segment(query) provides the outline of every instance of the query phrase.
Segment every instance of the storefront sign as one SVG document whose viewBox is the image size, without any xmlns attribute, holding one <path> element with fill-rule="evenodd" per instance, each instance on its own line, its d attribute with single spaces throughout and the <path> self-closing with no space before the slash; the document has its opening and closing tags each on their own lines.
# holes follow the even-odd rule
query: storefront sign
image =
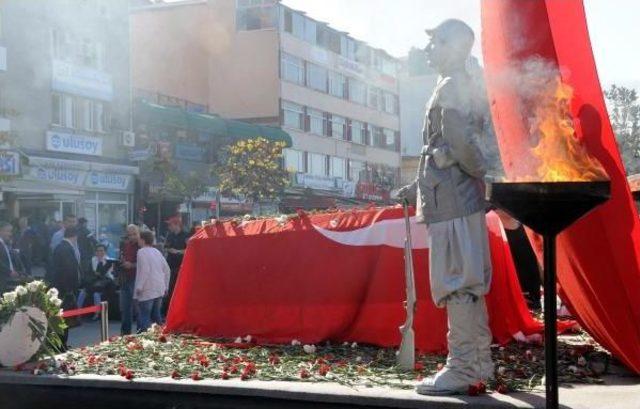
<svg viewBox="0 0 640 409">
<path fill-rule="evenodd" d="M 5 176 L 14 176 L 20 174 L 20 157 L 19 152 L 2 150 L 0 153 L 0 175 Z"/>
<path fill-rule="evenodd" d="M 118 190 L 127 191 L 132 177 L 128 175 L 114 174 L 93 171 L 88 174 L 86 181 L 86 186 L 93 189 Z"/>
<path fill-rule="evenodd" d="M 111 76 L 105 72 L 85 67 L 76 66 L 67 62 L 58 60 L 54 60 L 52 64 L 53 69 L 52 86 L 53 90 L 65 92 L 86 97 L 110 101 L 113 97 L 113 86 Z"/>
<path fill-rule="evenodd" d="M 361 200 L 382 201 L 386 201 L 390 200 L 390 192 L 386 189 L 376 185 L 372 183 L 364 182 L 358 182 L 356 189 L 356 197 Z"/>
<path fill-rule="evenodd" d="M 151 151 L 151 150 L 147 148 L 148 149 L 138 149 L 129 151 L 129 160 L 133 162 L 138 162 L 145 161 L 148 159 L 152 156 Z"/>
<path fill-rule="evenodd" d="M 332 190 L 336 189 L 336 182 L 335 178 L 330 177 L 326 176 L 310 175 L 311 174 L 298 173 L 296 176 L 296 183 L 300 186 L 323 190 Z"/>
<path fill-rule="evenodd" d="M 204 154 L 204 150 L 198 146 L 179 143 L 175 145 L 175 157 L 178 159 L 193 161 L 198 161 L 198 162 L 202 161 Z"/>
<path fill-rule="evenodd" d="M 59 152 L 73 153 L 78 154 L 98 156 L 102 156 L 102 138 L 82 135 L 48 131 L 46 135 L 46 142 L 47 150 Z"/>
<path fill-rule="evenodd" d="M 49 168 L 63 168 L 89 171 L 92 170 L 102 172 L 135 175 L 139 174 L 139 167 L 105 163 L 99 163 L 84 161 L 78 161 L 52 158 L 33 156 L 29 156 L 29 164 L 33 166 L 37 166 Z"/>
<path fill-rule="evenodd" d="M 43 182 L 50 182 L 72 186 L 79 187 L 84 185 L 86 176 L 86 172 L 70 169 L 35 167 L 31 167 L 29 173 L 29 178 L 35 180 Z"/>
</svg>

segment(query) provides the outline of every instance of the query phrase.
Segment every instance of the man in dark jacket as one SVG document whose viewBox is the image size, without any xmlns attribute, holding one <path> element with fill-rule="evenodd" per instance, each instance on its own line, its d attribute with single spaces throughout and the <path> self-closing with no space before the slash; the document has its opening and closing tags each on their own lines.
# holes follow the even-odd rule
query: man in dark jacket
<svg viewBox="0 0 640 409">
<path fill-rule="evenodd" d="M 81 277 L 80 262 L 80 255 L 77 244 L 78 231 L 76 227 L 70 227 L 65 229 L 63 239 L 54 250 L 52 262 L 53 274 L 53 284 L 59 291 L 60 297 L 62 300 L 62 308 L 72 310 L 76 305 L 76 295 L 79 289 Z M 66 329 L 63 338 L 63 343 L 66 349 L 66 344 L 68 337 L 68 332 Z M 74 323 L 68 323 L 71 327 Z"/>
<path fill-rule="evenodd" d="M 11 249 L 11 243 L 13 232 L 13 226 L 9 223 L 5 221 L 0 221 L 0 290 L 4 291 L 11 287 L 10 283 L 20 277 L 19 270 L 19 261 L 15 256 Z"/>
</svg>

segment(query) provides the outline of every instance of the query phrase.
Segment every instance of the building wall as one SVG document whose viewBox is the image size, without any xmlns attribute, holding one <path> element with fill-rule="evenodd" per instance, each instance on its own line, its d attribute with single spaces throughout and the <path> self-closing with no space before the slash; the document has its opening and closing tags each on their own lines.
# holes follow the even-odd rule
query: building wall
<svg viewBox="0 0 640 409">
<path fill-rule="evenodd" d="M 437 75 L 433 74 L 429 75 L 411 76 L 404 73 L 399 78 L 400 114 L 402 119 L 401 130 L 401 152 L 402 156 L 418 156 L 423 146 L 422 133 L 426 111 L 426 105 L 434 89 L 437 79 Z"/>
<path fill-rule="evenodd" d="M 128 2 L 124 0 L 97 0 L 80 5 L 72 0 L 56 0 L 44 2 L 26 2 L 18 0 L 8 0 L 1 3 L 3 40 L 7 48 L 7 70 L 0 78 L 1 97 L 0 102 L 3 108 L 17 111 L 16 117 L 11 118 L 11 129 L 21 148 L 46 151 L 45 134 L 51 128 L 52 108 L 52 76 L 53 66 L 52 43 L 52 29 L 63 29 L 82 37 L 88 37 L 105 44 L 104 71 L 111 75 L 114 96 L 111 103 L 112 128 L 129 129 L 130 104 L 129 59 L 126 51 L 129 38 L 128 27 Z M 119 138 L 113 131 L 103 134 L 95 134 L 103 139 L 103 157 L 108 158 L 121 158 L 124 151 L 120 146 Z M 85 135 L 92 132 L 77 132 Z"/>
<path fill-rule="evenodd" d="M 178 7 L 146 8 L 131 12 L 131 69 L 133 86 L 138 89 L 173 96 L 204 105 L 208 105 L 210 96 L 208 77 L 210 47 L 213 42 L 209 22 L 210 11 L 205 1 L 189 5 L 183 5 Z"/>
</svg>

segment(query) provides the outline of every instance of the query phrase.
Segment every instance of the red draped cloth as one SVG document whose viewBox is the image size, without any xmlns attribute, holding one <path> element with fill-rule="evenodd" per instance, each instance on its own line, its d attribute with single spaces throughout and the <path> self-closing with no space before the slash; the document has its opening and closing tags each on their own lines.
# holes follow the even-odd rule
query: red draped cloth
<svg viewBox="0 0 640 409">
<path fill-rule="evenodd" d="M 260 343 L 289 343 L 293 338 L 308 344 L 329 340 L 365 343 L 389 347 L 400 343 L 399 327 L 405 319 L 403 304 L 405 297 L 403 242 L 405 236 L 402 209 L 396 207 L 348 211 L 297 217 L 285 222 L 268 219 L 236 224 L 229 222 L 208 226 L 197 233 L 189 242 L 167 319 L 167 331 L 192 333 L 202 336 L 233 338 L 249 334 Z M 528 335 L 541 331 L 541 324 L 532 318 L 522 295 L 504 233 L 496 215 L 490 213 L 487 218 L 494 273 L 491 291 L 487 298 L 492 331 L 496 340 L 502 343 L 510 341 L 515 334 Z M 444 310 L 435 307 L 430 296 L 428 272 L 428 252 L 425 225 L 413 223 L 412 228 L 414 268 L 418 302 L 415 323 L 417 349 L 426 352 L 443 352 L 446 348 L 446 316 Z"/>
<path fill-rule="evenodd" d="M 507 176 L 515 174 L 517 165 L 531 156 L 526 121 L 519 112 L 519 85 L 516 77 L 510 84 L 499 80 L 508 71 L 531 58 L 542 58 L 559 68 L 563 81 L 573 87 L 574 93 L 571 109 L 578 138 L 582 140 L 589 153 L 600 161 L 611 178 L 612 199 L 573 225 L 558 237 L 558 280 L 566 300 L 582 325 L 594 338 L 634 371 L 640 373 L 640 227 L 613 132 L 608 117 L 592 53 L 583 5 L 580 0 L 482 0 L 483 47 L 484 60 L 493 119 Z"/>
</svg>

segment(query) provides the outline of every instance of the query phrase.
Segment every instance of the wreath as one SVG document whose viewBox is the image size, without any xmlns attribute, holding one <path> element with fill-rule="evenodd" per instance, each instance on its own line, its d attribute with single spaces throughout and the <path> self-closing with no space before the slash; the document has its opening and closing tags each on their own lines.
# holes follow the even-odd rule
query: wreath
<svg viewBox="0 0 640 409">
<path fill-rule="evenodd" d="M 0 300 L 0 330 L 20 311 L 25 312 L 30 308 L 35 308 L 40 310 L 44 313 L 47 323 L 46 327 L 38 320 L 29 317 L 29 327 L 32 333 L 32 340 L 38 340 L 42 343 L 40 348 L 30 360 L 38 360 L 45 356 L 52 356 L 63 351 L 62 335 L 67 326 L 62 315 L 63 311 L 61 307 L 62 301 L 56 288 L 48 288 L 44 281 L 37 280 L 16 287 L 13 291 L 5 292 Z"/>
</svg>

